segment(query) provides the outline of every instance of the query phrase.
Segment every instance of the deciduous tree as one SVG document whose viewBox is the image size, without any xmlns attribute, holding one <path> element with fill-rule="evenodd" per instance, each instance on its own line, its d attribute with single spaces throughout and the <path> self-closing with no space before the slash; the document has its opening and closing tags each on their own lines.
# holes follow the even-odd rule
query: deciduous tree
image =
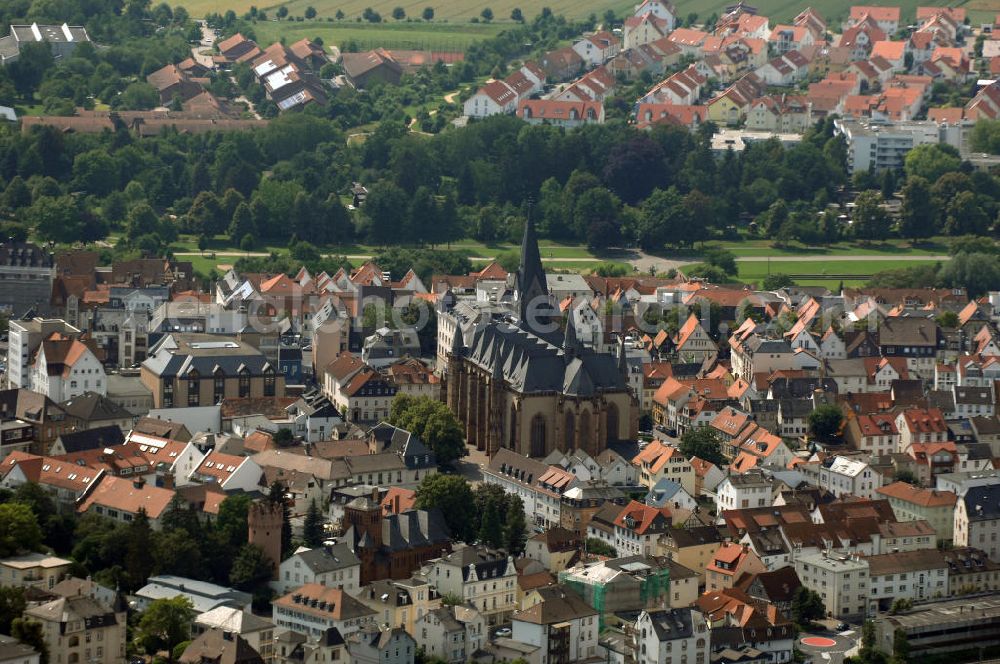
<svg viewBox="0 0 1000 664">
<path fill-rule="evenodd" d="M 178 644 L 189 639 L 193 606 L 190 599 L 182 595 L 174 597 L 154 600 L 143 613 L 136 629 L 136 642 L 148 653 L 152 654 L 164 649 L 168 654 L 168 661 L 173 663 L 173 648 Z"/>
<path fill-rule="evenodd" d="M 724 466 L 726 462 L 721 451 L 721 444 L 718 434 L 712 429 L 708 427 L 693 427 L 684 432 L 681 438 L 679 448 L 684 457 L 690 458 L 694 456 L 719 466 Z"/>
<path fill-rule="evenodd" d="M 422 480 L 416 491 L 416 506 L 421 509 L 440 508 L 453 537 L 459 540 L 469 542 L 473 540 L 478 530 L 474 528 L 476 520 L 473 492 L 468 482 L 462 477 L 455 475 L 434 474 L 427 476 Z"/>
</svg>

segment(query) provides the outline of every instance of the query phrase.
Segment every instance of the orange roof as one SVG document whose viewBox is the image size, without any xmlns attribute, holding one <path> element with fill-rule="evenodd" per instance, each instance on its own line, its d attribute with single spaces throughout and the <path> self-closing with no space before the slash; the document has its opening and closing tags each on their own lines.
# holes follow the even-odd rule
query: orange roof
<svg viewBox="0 0 1000 664">
<path fill-rule="evenodd" d="M 744 473 L 756 467 L 760 461 L 760 457 L 751 454 L 746 451 L 740 451 L 734 459 L 730 466 L 730 469 L 738 474 Z"/>
<path fill-rule="evenodd" d="M 651 464 L 652 473 L 658 472 L 673 458 L 684 458 L 679 450 L 658 440 L 654 440 L 642 450 L 633 458 L 632 463 L 638 465 L 646 463 Z"/>
<path fill-rule="evenodd" d="M 955 47 L 946 47 L 938 46 L 933 52 L 931 58 L 932 63 L 942 59 L 954 67 L 963 68 L 967 68 L 968 62 L 967 56 L 961 48 Z"/>
<path fill-rule="evenodd" d="M 905 421 L 909 429 L 915 433 L 942 433 L 947 432 L 948 428 L 940 409 L 936 408 L 930 408 L 928 409 L 908 409 L 902 412 Z"/>
<path fill-rule="evenodd" d="M 894 435 L 899 433 L 895 423 L 895 417 L 889 413 L 872 413 L 874 414 L 859 415 L 857 421 L 860 429 L 863 436 L 884 435 Z"/>
<path fill-rule="evenodd" d="M 941 107 L 937 107 L 928 109 L 927 114 L 928 119 L 935 122 L 953 124 L 959 123 L 964 117 L 964 107 L 947 108 Z"/>
<path fill-rule="evenodd" d="M 669 524 L 671 513 L 667 507 L 658 509 L 633 500 L 627 505 L 623 509 L 614 520 L 615 525 L 631 530 L 637 534 L 642 535 L 655 523 L 662 518 Z M 628 525 L 627 520 L 631 520 L 632 525 Z"/>
<path fill-rule="evenodd" d="M 275 603 L 298 612 L 322 616 L 322 620 L 337 620 L 358 619 L 366 616 L 373 615 L 375 611 L 366 607 L 343 590 L 334 588 L 329 588 L 317 583 L 309 583 L 298 588 L 281 597 L 274 600 Z"/>
<path fill-rule="evenodd" d="M 671 32 L 668 37 L 673 43 L 691 46 L 700 46 L 709 37 L 708 33 L 699 30 L 688 28 L 679 28 Z"/>
<path fill-rule="evenodd" d="M 160 517 L 174 497 L 175 491 L 132 480 L 104 474 L 98 484 L 94 486 L 76 510 L 81 513 L 85 513 L 94 505 L 133 514 L 137 513 L 143 508 L 150 519 L 156 519 Z"/>
<path fill-rule="evenodd" d="M 481 270 L 477 272 L 470 273 L 470 276 L 474 276 L 480 279 L 503 280 L 507 278 L 508 273 L 499 263 L 492 261 Z"/>
<path fill-rule="evenodd" d="M 900 7 L 862 6 L 852 6 L 850 10 L 850 18 L 855 21 L 864 19 L 865 15 L 869 16 L 876 21 L 894 21 L 898 22 L 900 18 Z"/>
<path fill-rule="evenodd" d="M 248 458 L 212 451 L 204 457 L 201 464 L 196 468 L 195 472 L 199 475 L 211 477 L 221 484 L 230 478 L 231 474 Z"/>
<path fill-rule="evenodd" d="M 0 476 L 6 476 L 15 466 L 19 467 L 28 480 L 35 483 L 81 493 L 87 489 L 91 483 L 103 475 L 103 471 L 87 466 L 80 466 L 72 462 L 57 458 L 33 455 L 23 452 L 12 452 L 3 460 L 3 470 Z"/>
<path fill-rule="evenodd" d="M 380 504 L 385 514 L 398 514 L 409 511 L 415 508 L 416 498 L 416 492 L 412 490 L 396 486 L 390 486 Z"/>
<path fill-rule="evenodd" d="M 733 438 L 735 438 L 752 419 L 750 415 L 737 410 L 731 407 L 726 407 L 711 421 L 710 426 Z"/>
<path fill-rule="evenodd" d="M 906 43 L 899 41 L 879 41 L 874 44 L 871 52 L 870 57 L 880 56 L 889 61 L 902 61 L 905 54 Z"/>
<path fill-rule="evenodd" d="M 706 570 L 710 570 L 724 575 L 733 576 L 738 572 L 741 563 L 749 554 L 748 550 L 742 545 L 731 542 L 723 542 L 713 555 L 710 563 L 706 566 Z M 727 566 L 724 568 L 719 566 L 718 562 Z"/>
<path fill-rule="evenodd" d="M 951 17 L 958 23 L 964 23 L 966 16 L 966 9 L 963 7 L 946 7 L 922 6 L 917 8 L 916 13 L 916 18 L 918 21 L 931 18 L 939 14 L 945 14 Z"/>
<path fill-rule="evenodd" d="M 695 314 L 691 314 L 685 323 L 678 332 L 675 344 L 681 349 L 700 326 L 700 322 Z"/>
<path fill-rule="evenodd" d="M 877 493 L 892 498 L 909 502 L 924 507 L 954 507 L 957 501 L 957 496 L 954 492 L 919 488 L 904 482 L 896 482 L 877 489 Z"/>
</svg>

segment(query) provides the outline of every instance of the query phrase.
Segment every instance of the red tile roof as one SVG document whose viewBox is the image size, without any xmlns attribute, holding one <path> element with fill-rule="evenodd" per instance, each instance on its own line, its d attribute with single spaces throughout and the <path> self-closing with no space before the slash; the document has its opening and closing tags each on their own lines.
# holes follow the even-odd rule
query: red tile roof
<svg viewBox="0 0 1000 664">
<path fill-rule="evenodd" d="M 631 530 L 639 535 L 644 535 L 649 529 L 653 525 L 664 520 L 669 524 L 671 512 L 667 507 L 658 509 L 654 507 L 648 506 L 633 500 L 621 511 L 614 521 L 615 525 Z"/>
</svg>

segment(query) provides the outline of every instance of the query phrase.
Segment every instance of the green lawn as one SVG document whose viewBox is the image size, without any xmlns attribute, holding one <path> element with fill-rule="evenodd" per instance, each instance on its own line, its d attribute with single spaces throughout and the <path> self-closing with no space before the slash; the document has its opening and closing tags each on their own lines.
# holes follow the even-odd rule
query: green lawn
<svg viewBox="0 0 1000 664">
<path fill-rule="evenodd" d="M 936 262 L 931 260 L 897 260 L 876 258 L 872 260 L 860 261 L 830 261 L 818 260 L 814 262 L 784 261 L 777 259 L 765 262 L 748 262 L 742 261 L 738 263 L 739 279 L 745 281 L 761 281 L 767 274 L 781 273 L 792 275 L 796 282 L 805 285 L 826 285 L 835 287 L 842 279 L 846 285 L 853 285 L 864 282 L 868 276 L 883 271 L 932 264 Z M 817 275 L 817 278 L 809 279 L 795 278 L 795 275 Z M 857 275 L 857 279 L 851 279 L 849 275 Z M 832 275 L 827 278 L 818 275 Z M 844 275 L 843 279 L 838 275 Z"/>
<path fill-rule="evenodd" d="M 350 40 L 355 40 L 362 49 L 379 47 L 420 50 L 463 51 L 471 44 L 494 36 L 505 28 L 503 24 L 493 24 L 460 22 L 452 23 L 440 21 L 429 23 L 420 21 L 410 22 L 399 22 L 389 21 L 378 24 L 362 23 L 351 20 L 329 22 L 324 20 L 298 22 L 280 21 L 259 22 L 254 27 L 258 43 L 267 44 L 283 38 L 289 43 L 305 38 L 313 39 L 319 35 L 327 45 L 338 45 Z M 369 3 L 362 3 L 358 4 L 363 9 Z M 344 9 L 350 17 L 354 15 Z"/>
<path fill-rule="evenodd" d="M 850 242 L 842 242 L 824 246 L 807 246 L 796 242 L 790 243 L 787 247 L 779 248 L 772 247 L 772 240 L 753 240 L 712 242 L 706 243 L 705 248 L 724 248 L 738 257 L 794 256 L 813 255 L 820 257 L 824 255 L 868 255 L 879 256 L 924 255 L 931 256 L 948 254 L 948 247 L 943 238 L 931 240 L 914 247 L 907 241 L 895 240 L 874 244 L 861 244 Z"/>
<path fill-rule="evenodd" d="M 819 249 L 798 247 L 775 251 L 764 241 L 711 243 L 707 246 L 725 247 L 741 258 L 771 256 L 769 261 L 738 261 L 739 279 L 745 281 L 759 281 L 770 272 L 794 275 L 818 275 L 812 279 L 796 279 L 802 285 L 824 285 L 835 289 L 844 274 L 844 284 L 856 285 L 864 282 L 868 276 L 882 271 L 935 263 L 930 257 L 947 253 L 943 244 L 933 242 L 915 249 L 904 243 L 890 243 L 860 247 L 845 243 Z M 549 269 L 589 273 L 602 262 L 623 263 L 620 255 L 598 255 L 583 246 L 542 240 L 539 244 L 542 259 Z M 455 251 L 473 259 L 474 266 L 482 267 L 488 258 L 507 252 L 519 252 L 519 246 L 512 243 L 487 244 L 473 240 L 465 239 L 439 248 Z M 200 273 L 207 274 L 210 269 L 234 263 L 240 257 L 217 255 L 224 252 L 242 252 L 231 246 L 228 237 L 220 235 L 210 241 L 205 255 L 186 256 Z M 320 247 L 321 252 L 328 255 L 347 255 L 355 266 L 367 258 L 380 252 L 380 247 L 362 244 Z M 184 235 L 171 245 L 174 252 L 197 253 L 197 237 Z M 826 260 L 823 255 L 871 255 L 871 260 Z M 283 255 L 288 249 L 279 245 L 257 247 L 254 252 L 275 252 Z M 807 261 L 784 259 L 813 255 L 816 259 Z M 929 257 L 924 259 L 901 259 L 902 255 Z M 858 275 L 855 280 L 847 275 Z M 213 259 L 210 252 L 217 252 Z"/>
</svg>

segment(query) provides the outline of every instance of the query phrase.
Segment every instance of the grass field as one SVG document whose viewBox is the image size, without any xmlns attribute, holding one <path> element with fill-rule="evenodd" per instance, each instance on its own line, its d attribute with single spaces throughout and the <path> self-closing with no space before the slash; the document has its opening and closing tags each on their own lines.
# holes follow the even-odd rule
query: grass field
<svg viewBox="0 0 1000 664">
<path fill-rule="evenodd" d="M 274 42 L 283 37 L 289 43 L 305 38 L 321 37 L 326 45 L 338 45 L 354 39 L 363 50 L 379 47 L 420 50 L 463 51 L 473 43 L 493 37 L 506 27 L 501 23 L 485 24 L 433 22 L 384 22 L 380 24 L 362 23 L 351 21 L 331 22 L 323 21 L 286 22 L 269 21 L 257 23 L 254 29 L 258 41 L 263 44 Z"/>
<path fill-rule="evenodd" d="M 832 261 L 818 260 L 814 262 L 784 261 L 778 258 L 765 262 L 738 262 L 738 278 L 743 281 L 761 281 L 767 274 L 781 273 L 791 275 L 799 285 L 819 285 L 834 289 L 842 282 L 847 286 L 855 286 L 863 284 L 870 275 L 883 271 L 934 264 L 935 260 L 908 260 L 876 259 L 861 261 Z M 803 274 L 816 275 L 820 278 L 803 279 L 794 277 Z"/>
<path fill-rule="evenodd" d="M 310 36 L 314 33 L 331 37 L 333 44 L 345 39 L 406 39 L 405 34 L 411 31 L 412 43 L 445 44 L 461 43 L 464 38 L 469 43 L 492 35 L 508 21 L 512 8 L 520 8 L 529 19 L 545 4 L 555 13 L 572 18 L 584 17 L 593 13 L 599 16 L 609 8 L 623 16 L 636 3 L 625 0 L 554 0 L 536 5 L 522 0 L 347 0 L 290 0 L 283 2 L 248 0 L 180 0 L 194 16 L 231 9 L 242 14 L 255 4 L 272 16 L 279 6 L 286 6 L 291 17 L 301 17 L 310 5 L 317 10 L 320 21 L 306 22 L 270 22 L 259 27 L 269 35 Z M 757 0 L 753 4 L 774 23 L 788 21 L 809 4 L 822 13 L 831 26 L 839 25 L 853 2 L 848 0 Z M 871 4 L 901 6 L 904 20 L 912 20 L 918 5 L 956 5 L 965 7 L 973 24 L 992 19 L 1000 9 L 997 0 L 877 0 Z M 680 16 L 696 13 L 703 19 L 714 13 L 721 14 L 725 7 L 732 4 L 731 0 L 677 0 L 676 5 Z M 429 24 L 421 22 L 410 23 L 393 21 L 390 16 L 394 7 L 402 7 L 410 18 L 418 19 L 425 6 L 435 9 L 435 21 Z M 353 23 L 367 6 L 382 14 L 384 23 L 375 25 Z M 488 7 L 494 12 L 494 24 L 472 24 L 467 22 Z M 339 10 L 347 14 L 345 21 L 329 24 L 325 22 Z M 433 35 L 439 31 L 450 34 L 455 42 L 439 41 Z M 362 36 L 348 27 L 366 31 Z"/>
<path fill-rule="evenodd" d="M 390 25 L 396 23 L 391 17 L 394 7 L 403 7 L 408 18 L 419 19 L 425 7 L 432 7 L 435 12 L 435 26 L 444 25 L 443 21 L 465 21 L 479 17 L 483 9 L 488 7 L 493 11 L 495 21 L 499 23 L 508 22 L 513 8 L 521 8 L 525 16 L 530 19 L 539 12 L 543 5 L 549 7 L 554 13 L 571 18 L 587 17 L 591 12 L 599 15 L 610 8 L 621 14 L 635 3 L 619 0 L 555 0 L 539 3 L 522 0 L 289 0 L 285 2 L 246 0 L 181 0 L 178 4 L 185 6 L 193 16 L 201 16 L 211 12 L 221 13 L 231 9 L 242 15 L 253 4 L 273 17 L 276 9 L 282 5 L 287 8 L 291 17 L 304 16 L 305 9 L 310 6 L 315 8 L 320 19 L 334 16 L 338 10 L 343 11 L 349 21 L 359 17 L 365 8 L 371 7 L 382 15 L 384 23 Z"/>
<path fill-rule="evenodd" d="M 825 255 L 868 255 L 877 256 L 926 255 L 931 256 L 948 254 L 948 246 L 945 238 L 934 238 L 914 247 L 907 241 L 895 240 L 874 244 L 860 244 L 848 242 L 842 242 L 824 246 L 806 246 L 796 242 L 789 243 L 786 247 L 779 248 L 773 247 L 771 240 L 749 240 L 733 242 L 707 242 L 705 248 L 720 248 L 728 250 L 738 257 L 772 257 L 814 255 L 820 258 Z"/>
</svg>

